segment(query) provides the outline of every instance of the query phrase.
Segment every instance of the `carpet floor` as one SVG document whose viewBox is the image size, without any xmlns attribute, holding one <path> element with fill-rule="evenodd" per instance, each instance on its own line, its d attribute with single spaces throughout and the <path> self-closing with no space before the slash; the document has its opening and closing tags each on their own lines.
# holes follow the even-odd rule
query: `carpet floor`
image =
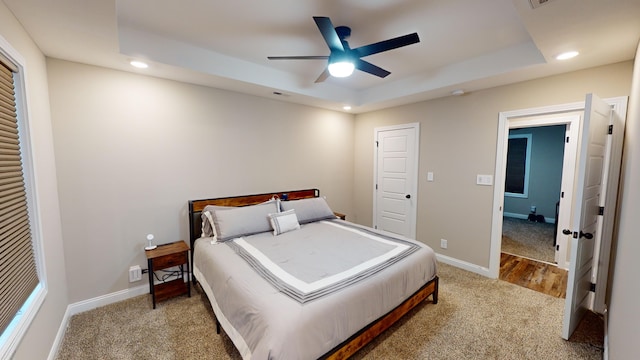
<svg viewBox="0 0 640 360">
<path fill-rule="evenodd" d="M 432 304 L 430 298 L 419 305 L 396 324 L 356 354 L 354 359 L 600 359 L 603 355 L 600 334 L 593 335 L 589 330 L 581 330 L 567 342 L 560 337 L 564 300 L 559 299 L 502 281 L 490 279 L 444 264 L 439 264 L 440 287 L 438 304 Z M 75 315 L 71 319 L 57 356 L 57 360 L 78 359 L 168 359 L 240 359 L 239 353 L 224 332 L 218 336 L 215 331 L 215 319 L 208 301 L 197 285 L 189 298 L 182 296 L 159 303 L 156 310 L 152 309 L 150 295 L 141 296 Z"/>
<path fill-rule="evenodd" d="M 554 239 L 553 239 L 555 224 L 549 223 L 541 223 L 508 217 L 503 217 L 503 232 L 501 250 L 502 252 L 551 263 L 555 263 L 555 258 Z"/>
</svg>

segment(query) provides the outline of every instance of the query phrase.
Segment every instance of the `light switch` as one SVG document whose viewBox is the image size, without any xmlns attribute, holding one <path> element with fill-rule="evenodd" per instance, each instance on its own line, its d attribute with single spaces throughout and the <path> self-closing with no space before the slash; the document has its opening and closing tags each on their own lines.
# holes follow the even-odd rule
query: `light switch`
<svg viewBox="0 0 640 360">
<path fill-rule="evenodd" d="M 427 181 L 431 182 L 434 181 L 434 176 L 433 172 L 428 172 L 427 175 Z"/>
<path fill-rule="evenodd" d="M 492 175 L 477 175 L 477 185 L 482 185 L 489 186 L 493 184 L 493 179 Z"/>
</svg>

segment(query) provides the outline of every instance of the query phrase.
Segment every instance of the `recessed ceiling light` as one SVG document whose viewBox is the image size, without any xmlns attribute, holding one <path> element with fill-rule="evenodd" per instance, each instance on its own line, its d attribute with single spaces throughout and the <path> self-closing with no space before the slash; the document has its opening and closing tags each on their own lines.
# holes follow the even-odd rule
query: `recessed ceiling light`
<svg viewBox="0 0 640 360">
<path fill-rule="evenodd" d="M 137 68 L 143 69 L 148 68 L 148 64 L 144 62 L 136 60 L 129 61 L 131 65 Z"/>
<path fill-rule="evenodd" d="M 351 110 L 351 106 L 347 105 L 343 106 L 343 108 L 346 112 L 347 111 Z"/>
<path fill-rule="evenodd" d="M 465 94 L 465 91 L 461 89 L 458 89 L 451 92 L 451 94 L 455 96 L 460 96 Z"/>
<path fill-rule="evenodd" d="M 556 56 L 556 59 L 559 60 L 565 60 L 573 58 L 579 55 L 579 52 L 577 51 L 571 51 L 563 53 L 562 53 Z"/>
</svg>

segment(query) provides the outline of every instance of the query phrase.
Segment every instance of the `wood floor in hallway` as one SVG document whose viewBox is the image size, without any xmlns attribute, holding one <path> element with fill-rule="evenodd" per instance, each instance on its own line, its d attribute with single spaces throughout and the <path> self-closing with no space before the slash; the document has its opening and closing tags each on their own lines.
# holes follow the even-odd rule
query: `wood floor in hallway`
<svg viewBox="0 0 640 360">
<path fill-rule="evenodd" d="M 505 281 L 559 298 L 566 298 L 567 277 L 568 272 L 552 264 L 537 261 L 509 254 L 502 253 L 501 257 L 499 278 Z"/>
</svg>

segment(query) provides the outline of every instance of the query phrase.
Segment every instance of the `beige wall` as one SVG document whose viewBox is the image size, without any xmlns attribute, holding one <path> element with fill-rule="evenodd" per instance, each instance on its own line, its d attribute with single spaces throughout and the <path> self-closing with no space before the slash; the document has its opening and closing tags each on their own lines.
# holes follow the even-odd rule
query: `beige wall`
<svg viewBox="0 0 640 360">
<path fill-rule="evenodd" d="M 614 267 L 611 277 L 611 299 L 609 307 L 609 359 L 636 359 L 640 351 L 640 345 L 637 338 L 640 333 L 640 311 L 638 311 L 638 300 L 640 296 L 640 282 L 637 277 L 640 272 L 640 243 L 639 239 L 640 229 L 640 190 L 639 186 L 640 182 L 640 46 L 636 54 L 632 89 L 629 104 L 629 111 L 627 117 L 620 189 L 620 196 L 617 236 L 617 250 L 613 253 Z"/>
<path fill-rule="evenodd" d="M 36 186 L 42 243 L 44 247 L 46 281 L 48 292 L 45 300 L 14 354 L 14 359 L 46 359 L 54 341 L 67 307 L 67 285 L 65 275 L 65 263 L 63 249 L 53 148 L 53 139 L 50 118 L 45 57 L 4 4 L 0 0 L 0 35 L 26 60 L 26 99 L 28 110 L 34 169 L 36 176 Z"/>
<path fill-rule="evenodd" d="M 459 97 L 446 98 L 355 116 L 328 111 L 148 77 L 45 58 L 4 4 L 0 1 L 0 34 L 27 60 L 27 93 L 45 259 L 48 293 L 44 303 L 15 353 L 15 359 L 42 359 L 47 358 L 68 304 L 143 284 L 127 282 L 127 269 L 132 264 L 144 264 L 144 235 L 152 231 L 161 243 L 187 237 L 186 203 L 188 199 L 306 187 L 319 187 L 334 209 L 346 213 L 352 221 L 371 225 L 373 127 L 412 122 L 421 122 L 421 141 L 418 222 L 418 238 L 438 250 L 439 238 L 450 240 L 445 255 L 488 267 L 492 188 L 474 186 L 476 173 L 494 174 L 497 112 L 581 100 L 588 91 L 606 97 L 629 95 L 632 62 L 623 63 L 482 91 Z M 612 295 L 610 329 L 611 358 L 632 358 L 638 351 L 634 336 L 639 321 L 634 300 L 640 296 L 637 279 L 638 265 L 638 184 L 640 121 L 640 80 L 636 71 L 635 89 L 631 101 L 623 165 L 621 213 Z M 428 170 L 435 173 L 434 183 L 424 181 Z"/>
<path fill-rule="evenodd" d="M 629 96 L 632 65 L 631 61 L 470 93 L 459 97 L 449 97 L 357 115 L 355 129 L 355 148 L 354 219 L 361 224 L 372 225 L 373 145 L 373 128 L 381 126 L 416 122 L 420 122 L 420 143 L 417 238 L 444 255 L 482 267 L 489 267 L 489 261 L 493 194 L 493 187 L 475 185 L 477 174 L 495 174 L 495 168 L 498 116 L 499 112 L 527 108 L 582 101 L 586 93 L 592 92 L 604 97 Z M 434 173 L 434 182 L 426 182 L 426 174 L 429 170 Z M 448 239 L 448 249 L 440 249 L 440 239 Z"/>
<path fill-rule="evenodd" d="M 335 112 L 268 99 L 53 59 L 48 59 L 48 68 L 56 157 L 70 303 L 145 284 L 145 282 L 128 283 L 128 267 L 137 264 L 146 267 L 144 252 L 146 234 L 153 233 L 160 244 L 188 238 L 187 200 L 193 199 L 306 188 L 319 188 L 333 209 L 351 215 L 352 209 L 354 115 Z"/>
</svg>

